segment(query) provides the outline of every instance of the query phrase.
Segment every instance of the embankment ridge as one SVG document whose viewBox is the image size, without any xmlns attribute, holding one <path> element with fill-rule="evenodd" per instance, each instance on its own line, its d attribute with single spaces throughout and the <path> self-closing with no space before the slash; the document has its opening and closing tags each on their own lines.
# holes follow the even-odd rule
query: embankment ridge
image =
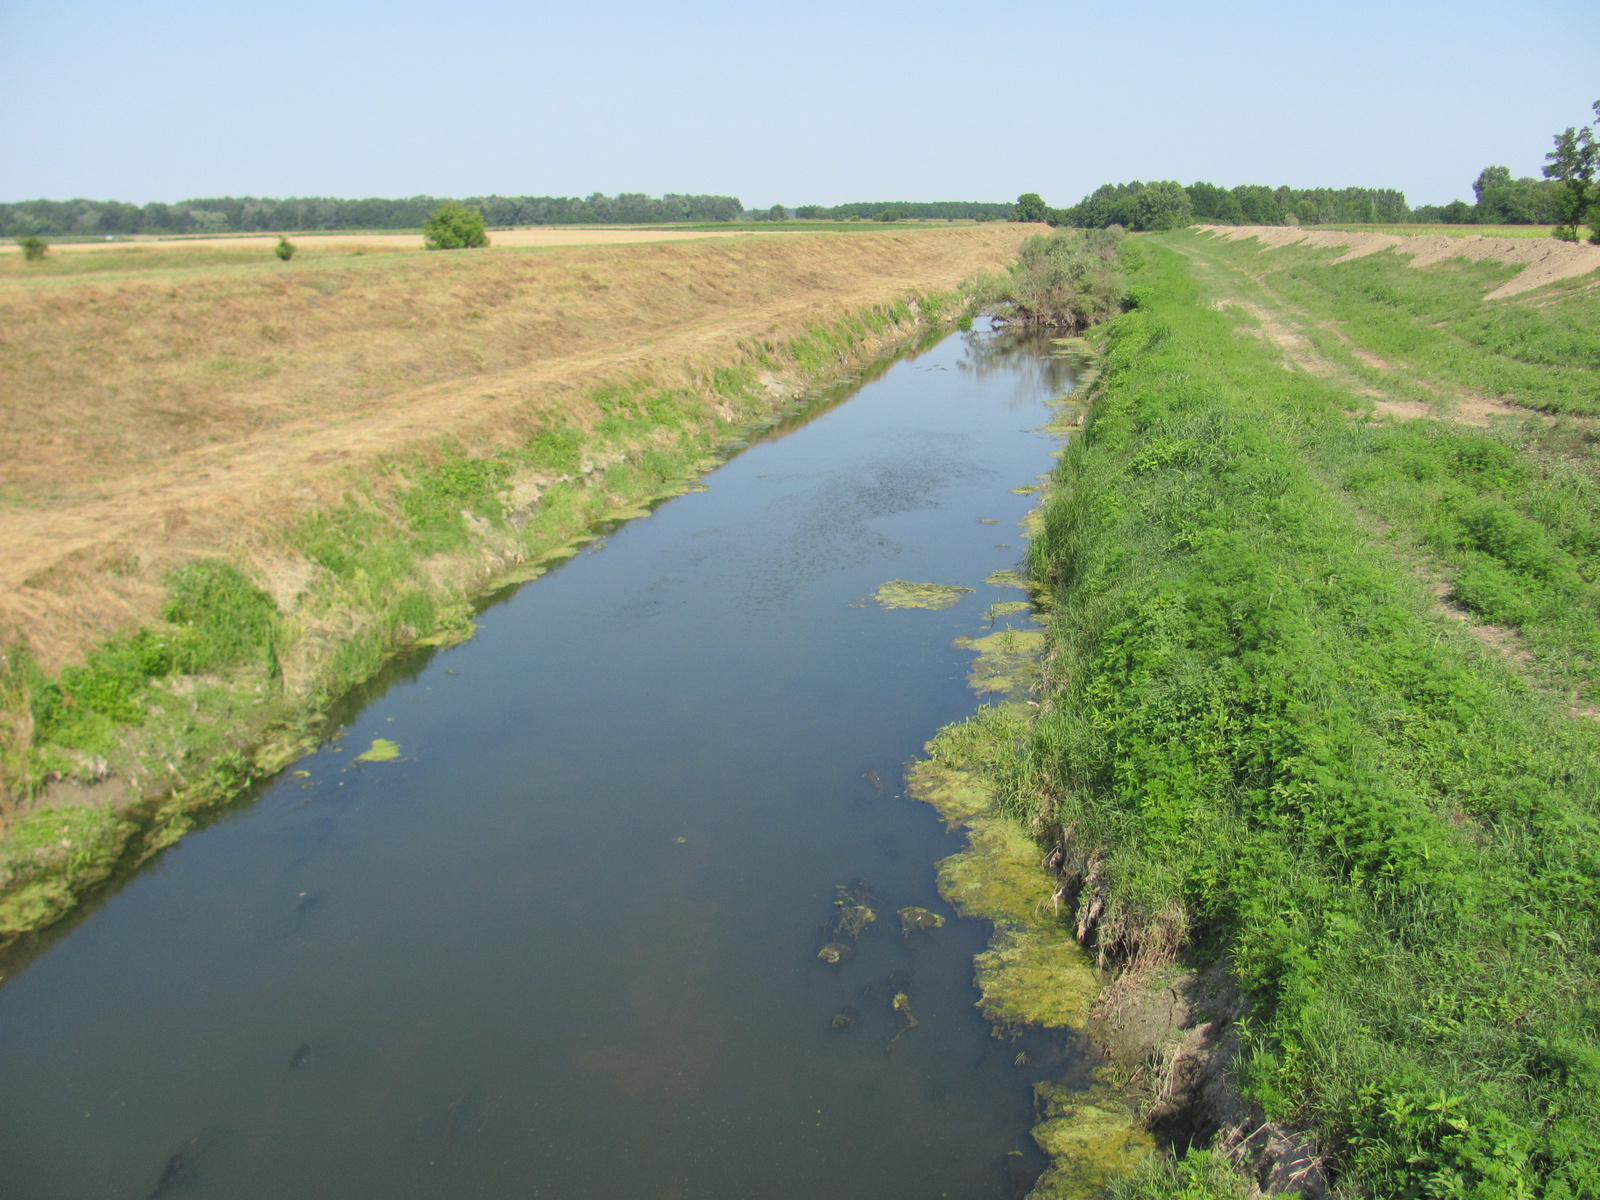
<svg viewBox="0 0 1600 1200">
<path fill-rule="evenodd" d="M 1511 238 L 1488 236 L 1399 235 L 1390 233 L 1314 230 L 1277 226 L 1202 226 L 1197 227 L 1228 242 L 1256 238 L 1265 250 L 1293 244 L 1324 248 L 1345 248 L 1345 252 L 1335 263 L 1392 250 L 1410 257 L 1410 265 L 1418 268 L 1454 258 L 1496 261 L 1510 265 L 1526 264 L 1516 277 L 1488 294 L 1490 299 L 1503 298 L 1600 269 L 1600 246 L 1564 242 L 1551 238 Z"/>
</svg>

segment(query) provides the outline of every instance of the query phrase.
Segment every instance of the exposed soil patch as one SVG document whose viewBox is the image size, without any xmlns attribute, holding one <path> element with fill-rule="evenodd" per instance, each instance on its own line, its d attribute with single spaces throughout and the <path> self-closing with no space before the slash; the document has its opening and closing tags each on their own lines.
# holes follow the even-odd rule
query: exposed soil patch
<svg viewBox="0 0 1600 1200">
<path fill-rule="evenodd" d="M 1373 401 L 1374 415 L 1401 420 L 1411 420 L 1432 417 L 1432 409 L 1426 404 L 1419 401 L 1377 399 Z"/>
<path fill-rule="evenodd" d="M 1257 328 L 1246 332 L 1256 333 L 1278 348 L 1296 367 L 1323 378 L 1333 373 L 1332 368 L 1299 328 L 1285 321 L 1263 306 L 1240 298 L 1231 298 L 1216 304 L 1219 309 L 1236 308 L 1246 313 L 1257 322 Z"/>
</svg>

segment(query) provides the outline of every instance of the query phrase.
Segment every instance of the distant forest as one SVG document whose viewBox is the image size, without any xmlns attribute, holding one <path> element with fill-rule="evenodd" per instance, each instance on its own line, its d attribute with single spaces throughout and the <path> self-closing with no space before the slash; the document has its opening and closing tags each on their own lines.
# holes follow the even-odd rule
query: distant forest
<svg viewBox="0 0 1600 1200">
<path fill-rule="evenodd" d="M 887 212 L 893 212 L 898 219 L 940 219 L 1011 220 L 1016 207 L 1014 203 L 996 203 L 963 201 L 933 202 L 886 201 L 850 203 L 835 206 L 803 205 L 793 211 L 798 219 L 877 219 Z"/>
<path fill-rule="evenodd" d="M 113 201 L 69 200 L 0 204 L 0 236 L 178 234 L 370 229 L 375 230 L 419 229 L 442 198 L 419 196 L 406 199 L 293 198 L 280 200 L 249 197 L 226 197 L 137 205 Z M 642 224 L 680 222 L 736 221 L 743 215 L 743 203 L 735 197 L 669 194 L 658 199 L 638 193 L 610 197 L 597 193 L 586 198 L 489 196 L 464 199 L 463 203 L 482 212 L 487 224 L 495 227 L 574 224 Z"/>
<path fill-rule="evenodd" d="M 1265 225 L 1428 222 L 1502 224 L 1554 224 L 1561 221 L 1561 185 L 1553 180 L 1514 179 L 1507 167 L 1487 167 L 1473 184 L 1475 202 L 1410 208 L 1402 191 L 1359 187 L 1302 189 L 1247 184 L 1229 189 L 1201 181 L 1186 186 L 1170 181 L 1105 184 L 1071 208 L 1053 209 L 1032 193 L 1013 203 L 879 201 L 746 211 L 738 197 L 708 195 L 593 194 L 587 197 L 472 197 L 461 202 L 481 211 L 489 227 L 589 224 L 699 223 L 773 219 L 772 214 L 789 211 L 798 219 L 851 220 L 917 219 L 1026 220 L 1089 228 L 1117 225 L 1136 230 L 1167 228 L 1192 222 Z M 221 197 L 142 205 L 81 199 L 0 204 L 0 237 L 205 234 L 329 230 L 419 230 L 443 198 L 420 196 L 403 199 Z"/>
<path fill-rule="evenodd" d="M 1403 191 L 1357 187 L 1296 189 L 1284 186 L 1243 185 L 1229 189 L 1201 181 L 1187 186 L 1170 181 L 1103 185 L 1077 204 L 1064 209 L 1030 206 L 1025 196 L 1018 207 L 1056 225 L 1102 229 L 1114 224 L 1133 229 L 1168 228 L 1193 222 L 1244 225 L 1407 223 L 1553 224 L 1561 220 L 1560 185 L 1551 180 L 1514 179 L 1506 167 L 1490 167 L 1482 171 L 1474 184 L 1475 204 L 1458 200 L 1449 205 L 1409 208 Z"/>
</svg>

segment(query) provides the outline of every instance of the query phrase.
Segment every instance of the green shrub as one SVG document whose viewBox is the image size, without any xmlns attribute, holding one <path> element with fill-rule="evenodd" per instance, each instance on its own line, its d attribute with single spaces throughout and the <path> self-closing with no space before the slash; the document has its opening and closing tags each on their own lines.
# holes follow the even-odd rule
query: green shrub
<svg viewBox="0 0 1600 1200">
<path fill-rule="evenodd" d="M 580 465 L 584 441 L 582 433 L 577 429 L 563 426 L 544 429 L 531 438 L 527 447 L 527 453 L 532 465 L 542 471 L 559 475 L 576 473 Z"/>
<path fill-rule="evenodd" d="M 287 262 L 292 258 L 298 248 L 284 236 L 280 235 L 279 241 L 273 251 L 279 260 Z"/>
<path fill-rule="evenodd" d="M 1060 229 L 1050 234 L 1030 236 L 1020 248 L 1017 261 L 1003 278 L 991 279 L 980 292 L 980 304 L 993 309 L 1001 321 L 1078 330 L 1107 319 L 1120 310 L 1128 288 L 1118 254 L 1121 231 Z"/>
<path fill-rule="evenodd" d="M 1510 626 L 1520 626 L 1535 619 L 1537 611 L 1512 573 L 1504 565 L 1488 555 L 1474 555 L 1457 573 L 1450 590 L 1451 600 L 1479 614 L 1491 623 Z"/>
<path fill-rule="evenodd" d="M 279 617 L 275 602 L 231 564 L 220 560 L 199 560 L 175 569 L 168 577 L 168 597 L 162 612 L 164 619 L 180 627 L 179 650 L 173 665 L 181 670 L 192 673 L 228 667 L 263 657 L 271 647 Z"/>
<path fill-rule="evenodd" d="M 398 501 L 410 529 L 422 537 L 425 551 L 430 553 L 453 547 L 466 538 L 465 514 L 469 512 L 492 520 L 500 519 L 501 510 L 493 495 L 504 486 L 512 466 L 502 458 L 452 457 L 420 473 L 409 488 L 400 493 Z"/>
<path fill-rule="evenodd" d="M 23 252 L 26 261 L 39 261 L 45 256 L 49 248 L 48 244 L 42 238 L 35 236 L 25 236 L 16 239 Z"/>
<path fill-rule="evenodd" d="M 455 201 L 445 201 L 433 211 L 423 228 L 425 249 L 436 250 L 485 247 L 490 244 L 482 213 Z"/>
</svg>

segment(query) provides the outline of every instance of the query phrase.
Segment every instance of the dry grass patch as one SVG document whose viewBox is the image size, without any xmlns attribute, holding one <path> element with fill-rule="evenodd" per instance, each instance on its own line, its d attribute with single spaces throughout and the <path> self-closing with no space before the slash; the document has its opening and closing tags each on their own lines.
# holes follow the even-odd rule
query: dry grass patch
<svg viewBox="0 0 1600 1200">
<path fill-rule="evenodd" d="M 289 518 L 337 498 L 353 476 L 378 459 L 433 449 L 447 436 L 470 454 L 510 444 L 551 421 L 588 425 L 595 416 L 588 394 L 599 384 L 631 379 L 692 386 L 714 367 L 862 309 L 941 289 L 1011 260 L 1022 229 L 994 226 L 814 237 L 758 237 L 562 249 L 499 248 L 460 254 L 309 255 L 289 263 L 228 261 L 230 250 L 140 251 L 183 258 L 155 270 L 128 269 L 127 252 L 105 251 L 109 271 L 67 276 L 0 271 L 0 455 L 7 464 L 0 535 L 0 624 L 23 629 L 47 666 L 59 665 L 107 630 L 153 617 L 165 568 L 190 557 L 246 549 Z"/>
</svg>

